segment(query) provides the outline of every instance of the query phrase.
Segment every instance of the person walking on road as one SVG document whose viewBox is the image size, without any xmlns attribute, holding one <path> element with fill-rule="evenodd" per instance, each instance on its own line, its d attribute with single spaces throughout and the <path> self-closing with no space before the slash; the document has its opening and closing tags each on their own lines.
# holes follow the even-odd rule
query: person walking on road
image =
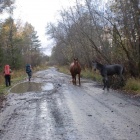
<svg viewBox="0 0 140 140">
<path fill-rule="evenodd" d="M 11 86 L 11 72 L 12 72 L 9 65 L 5 65 L 4 70 L 4 74 L 6 87 Z"/>
<path fill-rule="evenodd" d="M 26 64 L 26 72 L 28 76 L 29 80 L 29 82 L 32 76 L 32 69 L 30 64 Z"/>
</svg>

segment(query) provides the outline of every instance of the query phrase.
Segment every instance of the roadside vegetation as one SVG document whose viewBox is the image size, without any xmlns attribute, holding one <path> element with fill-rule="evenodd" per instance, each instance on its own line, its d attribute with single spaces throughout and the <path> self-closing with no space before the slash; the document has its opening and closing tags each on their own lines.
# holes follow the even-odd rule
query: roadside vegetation
<svg viewBox="0 0 140 140">
<path fill-rule="evenodd" d="M 15 70 L 17 71 L 13 71 L 11 75 L 11 85 L 13 85 L 21 80 L 23 80 L 26 76 L 26 75 L 25 71 L 21 70 Z M 2 72 L 0 75 L 1 82 L 0 80 L 0 95 L 4 94 L 7 92 L 7 88 L 8 89 L 12 86 L 8 87 L 6 87 L 5 82 L 4 76 Z"/>
<path fill-rule="evenodd" d="M 140 95 L 140 79 L 129 78 L 126 83 L 126 85 L 122 88 L 128 92 L 130 92 Z"/>
</svg>

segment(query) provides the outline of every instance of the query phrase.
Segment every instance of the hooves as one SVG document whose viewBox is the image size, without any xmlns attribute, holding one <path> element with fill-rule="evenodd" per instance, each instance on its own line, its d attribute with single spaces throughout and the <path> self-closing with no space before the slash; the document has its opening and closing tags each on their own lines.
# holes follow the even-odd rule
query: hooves
<svg viewBox="0 0 140 140">
<path fill-rule="evenodd" d="M 77 85 L 75 80 L 73 79 L 72 81 L 73 85 Z M 81 82 L 79 82 L 79 86 L 81 86 Z"/>
<path fill-rule="evenodd" d="M 103 90 L 105 90 L 105 87 L 103 87 Z M 107 91 L 109 91 L 109 88 L 107 88 Z"/>
<path fill-rule="evenodd" d="M 77 84 L 73 82 L 73 86 L 74 84 L 76 87 Z M 81 83 L 79 83 L 79 86 L 81 86 Z"/>
<path fill-rule="evenodd" d="M 76 86 L 78 84 L 74 84 L 74 83 L 72 84 Z M 81 86 L 81 84 L 78 85 Z"/>
</svg>

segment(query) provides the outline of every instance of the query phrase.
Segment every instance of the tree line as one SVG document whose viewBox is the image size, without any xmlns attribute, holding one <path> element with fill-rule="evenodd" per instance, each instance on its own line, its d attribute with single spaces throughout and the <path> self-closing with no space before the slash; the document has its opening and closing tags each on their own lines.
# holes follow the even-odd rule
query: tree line
<svg viewBox="0 0 140 140">
<path fill-rule="evenodd" d="M 87 67 L 91 68 L 91 61 L 96 59 L 97 60 L 104 64 L 112 64 L 116 63 L 123 64 L 125 68 L 125 71 L 129 77 L 130 76 L 136 77 L 140 76 L 140 0 L 109 0 L 104 4 L 104 0 L 76 0 L 75 5 L 66 9 L 62 8 L 59 12 L 59 19 L 54 23 L 49 23 L 46 28 L 46 34 L 50 36 L 55 42 L 55 46 L 53 47 L 52 54 L 50 60 L 53 64 L 54 63 L 61 65 L 67 65 L 71 62 L 74 57 L 78 57 L 83 68 Z"/>
<path fill-rule="evenodd" d="M 37 37 L 37 33 L 34 28 L 31 24 L 27 22 L 24 24 L 19 20 L 17 23 L 13 18 L 14 5 L 14 1 L 12 0 L 1 0 L 0 3 L 0 15 L 4 14 L 3 13 L 3 12 L 7 12 L 9 15 L 9 17 L 8 18 L 3 20 L 1 18 L 0 21 L 0 69 L 2 70 L 5 64 L 9 64 L 10 65 L 12 69 L 18 69 L 25 68 L 26 63 L 30 63 L 33 67 L 41 64 L 41 62 L 45 59 L 46 59 L 40 49 L 41 44 L 38 35 Z"/>
</svg>

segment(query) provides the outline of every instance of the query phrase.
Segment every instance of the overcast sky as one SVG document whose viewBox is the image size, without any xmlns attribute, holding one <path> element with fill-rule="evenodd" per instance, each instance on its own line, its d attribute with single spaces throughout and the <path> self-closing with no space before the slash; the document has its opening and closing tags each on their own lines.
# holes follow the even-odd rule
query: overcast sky
<svg viewBox="0 0 140 140">
<path fill-rule="evenodd" d="M 35 29 L 36 32 L 37 30 L 37 35 L 38 35 L 41 42 L 43 48 L 45 48 L 44 50 L 48 56 L 49 55 L 51 54 L 51 49 L 53 46 L 51 42 L 52 41 L 47 40 L 47 36 L 45 36 L 45 28 L 49 22 L 55 22 L 55 21 L 58 17 L 58 11 L 62 9 L 62 8 L 66 8 L 75 5 L 75 1 L 77 0 L 15 0 L 15 4 L 16 8 L 14 11 L 14 19 L 21 19 L 21 21 L 26 22 L 26 21 L 30 23 Z M 108 0 L 102 0 L 105 2 Z"/>
<path fill-rule="evenodd" d="M 50 55 L 51 51 L 50 47 L 51 45 L 50 41 L 48 39 L 47 41 L 47 36 L 45 36 L 45 28 L 48 22 L 55 22 L 56 19 L 58 15 L 56 14 L 59 12 L 57 11 L 62 9 L 62 7 L 65 8 L 71 6 L 69 5 L 74 5 L 74 0 L 16 0 L 15 2 L 16 8 L 14 11 L 14 19 L 21 19 L 21 21 L 26 22 L 26 21 L 30 23 L 35 29 L 35 31 L 37 31 L 40 41 L 41 39 L 42 47 L 45 47 L 46 49 L 47 54 Z"/>
</svg>

